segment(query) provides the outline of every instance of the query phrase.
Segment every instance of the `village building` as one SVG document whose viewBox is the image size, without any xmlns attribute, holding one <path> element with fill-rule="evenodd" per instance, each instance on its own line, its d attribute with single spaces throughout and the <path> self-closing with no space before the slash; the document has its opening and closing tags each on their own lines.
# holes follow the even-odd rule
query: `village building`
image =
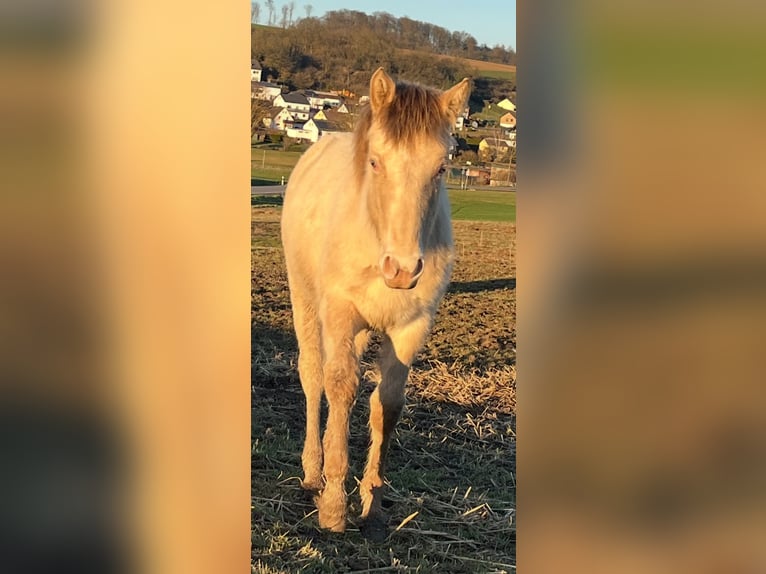
<svg viewBox="0 0 766 574">
<path fill-rule="evenodd" d="M 500 117 L 499 124 L 501 128 L 514 129 L 516 126 L 516 118 L 515 113 L 509 111 L 507 113 Z"/>
<path fill-rule="evenodd" d="M 294 126 L 296 122 L 295 116 L 285 107 L 275 107 L 270 108 L 269 114 L 263 121 L 264 126 L 269 129 L 283 131 Z"/>
<path fill-rule="evenodd" d="M 303 90 L 303 94 L 307 99 L 311 108 L 320 110 L 326 107 L 333 107 L 331 108 L 339 107 L 342 103 L 341 98 L 335 94 L 327 92 L 323 92 L 312 90 Z"/>
<path fill-rule="evenodd" d="M 498 102 L 497 106 L 504 109 L 513 112 L 517 111 L 516 110 L 516 106 L 510 99 L 506 98 L 499 102 Z"/>
<path fill-rule="evenodd" d="M 309 120 L 311 107 L 308 100 L 305 95 L 299 92 L 291 92 L 286 94 L 281 94 L 274 99 L 274 105 L 287 108 L 293 115 L 297 122 L 304 122 Z"/>
<path fill-rule="evenodd" d="M 251 98 L 268 101 L 272 101 L 280 95 L 282 90 L 281 90 L 280 86 L 266 82 L 252 81 L 251 84 Z"/>
</svg>

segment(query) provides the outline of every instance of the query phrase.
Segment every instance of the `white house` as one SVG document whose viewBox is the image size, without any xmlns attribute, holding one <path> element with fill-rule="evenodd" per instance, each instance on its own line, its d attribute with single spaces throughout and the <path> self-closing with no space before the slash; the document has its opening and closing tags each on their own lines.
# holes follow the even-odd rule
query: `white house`
<svg viewBox="0 0 766 574">
<path fill-rule="evenodd" d="M 308 140 L 315 143 L 326 134 L 343 131 L 338 126 L 330 122 L 324 120 L 310 119 L 299 129 L 293 128 L 287 130 L 287 136 L 299 139 Z"/>
<path fill-rule="evenodd" d="M 251 98 L 256 99 L 272 101 L 281 94 L 281 88 L 277 85 L 264 82 L 253 81 L 251 84 Z"/>
<path fill-rule="evenodd" d="M 273 102 L 274 106 L 285 107 L 292 113 L 296 121 L 301 122 L 308 120 L 311 107 L 307 98 L 299 92 L 292 92 L 287 94 L 281 94 L 276 97 Z"/>
<path fill-rule="evenodd" d="M 338 107 L 342 104 L 340 97 L 335 94 L 325 92 L 321 92 L 313 90 L 304 90 L 303 93 L 309 102 L 311 108 L 322 110 L 325 106 L 334 107 Z"/>
<path fill-rule="evenodd" d="M 262 120 L 265 127 L 272 129 L 283 131 L 289 128 L 292 128 L 295 123 L 295 117 L 287 108 L 281 107 L 272 107 L 268 116 Z"/>
<path fill-rule="evenodd" d="M 251 82 L 260 82 L 262 77 L 262 68 L 259 62 L 255 59 L 251 59 Z"/>
</svg>

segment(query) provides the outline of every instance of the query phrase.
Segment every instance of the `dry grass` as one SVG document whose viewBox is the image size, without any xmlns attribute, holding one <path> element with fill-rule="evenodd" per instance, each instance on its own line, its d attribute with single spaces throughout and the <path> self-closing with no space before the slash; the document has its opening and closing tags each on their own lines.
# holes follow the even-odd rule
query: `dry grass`
<svg viewBox="0 0 766 574">
<path fill-rule="evenodd" d="M 342 536 L 318 530 L 313 505 L 299 487 L 305 404 L 295 370 L 296 350 L 282 255 L 278 240 L 278 209 L 257 207 L 253 210 L 252 371 L 252 571 L 264 574 L 304 572 L 515 572 L 515 297 L 514 228 L 513 224 L 455 222 L 458 257 L 453 284 L 438 315 L 434 333 L 416 362 L 408 386 L 408 401 L 392 446 L 388 476 L 390 483 L 385 502 L 392 530 L 385 544 L 375 545 L 363 539 L 354 523 Z M 363 361 L 363 379 L 351 422 L 349 495 L 352 518 L 360 511 L 355 480 L 361 476 L 367 444 L 368 399 L 378 375 L 373 365 L 375 343 Z"/>
<path fill-rule="evenodd" d="M 460 62 L 469 67 L 474 69 L 478 72 L 490 71 L 499 72 L 506 72 L 510 74 L 516 74 L 516 66 L 514 65 L 483 61 L 474 59 L 457 57 L 453 56 L 438 54 L 431 54 L 440 59 L 454 60 Z M 396 50 L 403 53 L 422 53 L 415 50 L 401 48 Z"/>
</svg>

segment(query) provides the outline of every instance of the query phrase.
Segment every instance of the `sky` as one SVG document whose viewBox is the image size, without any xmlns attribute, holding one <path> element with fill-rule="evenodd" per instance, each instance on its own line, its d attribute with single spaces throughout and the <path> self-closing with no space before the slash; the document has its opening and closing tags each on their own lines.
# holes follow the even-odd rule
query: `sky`
<svg viewBox="0 0 766 574">
<path fill-rule="evenodd" d="M 444 0 L 388 0 L 384 2 L 379 0 L 295 0 L 295 16 L 305 17 L 304 5 L 309 4 L 313 5 L 312 16 L 320 17 L 327 11 L 347 9 L 359 11 L 371 14 L 377 11 L 387 12 L 397 17 L 407 17 L 437 25 L 452 31 L 464 31 L 475 37 L 479 44 L 486 44 L 491 47 L 497 44 L 502 44 L 516 49 L 516 0 L 484 0 L 473 3 Z M 278 10 L 282 3 L 280 0 L 274 0 Z"/>
</svg>

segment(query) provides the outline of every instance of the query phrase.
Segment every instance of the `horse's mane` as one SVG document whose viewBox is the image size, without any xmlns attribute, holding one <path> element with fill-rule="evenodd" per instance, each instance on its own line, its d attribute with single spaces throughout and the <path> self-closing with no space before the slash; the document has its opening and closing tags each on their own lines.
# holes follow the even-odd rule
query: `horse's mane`
<svg viewBox="0 0 766 574">
<path fill-rule="evenodd" d="M 449 120 L 440 103 L 440 91 L 421 85 L 405 82 L 397 82 L 393 101 L 381 110 L 377 117 L 377 122 L 382 128 L 387 139 L 394 144 L 412 144 L 419 136 L 441 137 L 448 126 Z M 369 147 L 369 132 L 373 122 L 371 106 L 367 105 L 361 111 L 354 132 L 354 161 L 357 180 L 361 180 L 366 166 Z"/>
</svg>

